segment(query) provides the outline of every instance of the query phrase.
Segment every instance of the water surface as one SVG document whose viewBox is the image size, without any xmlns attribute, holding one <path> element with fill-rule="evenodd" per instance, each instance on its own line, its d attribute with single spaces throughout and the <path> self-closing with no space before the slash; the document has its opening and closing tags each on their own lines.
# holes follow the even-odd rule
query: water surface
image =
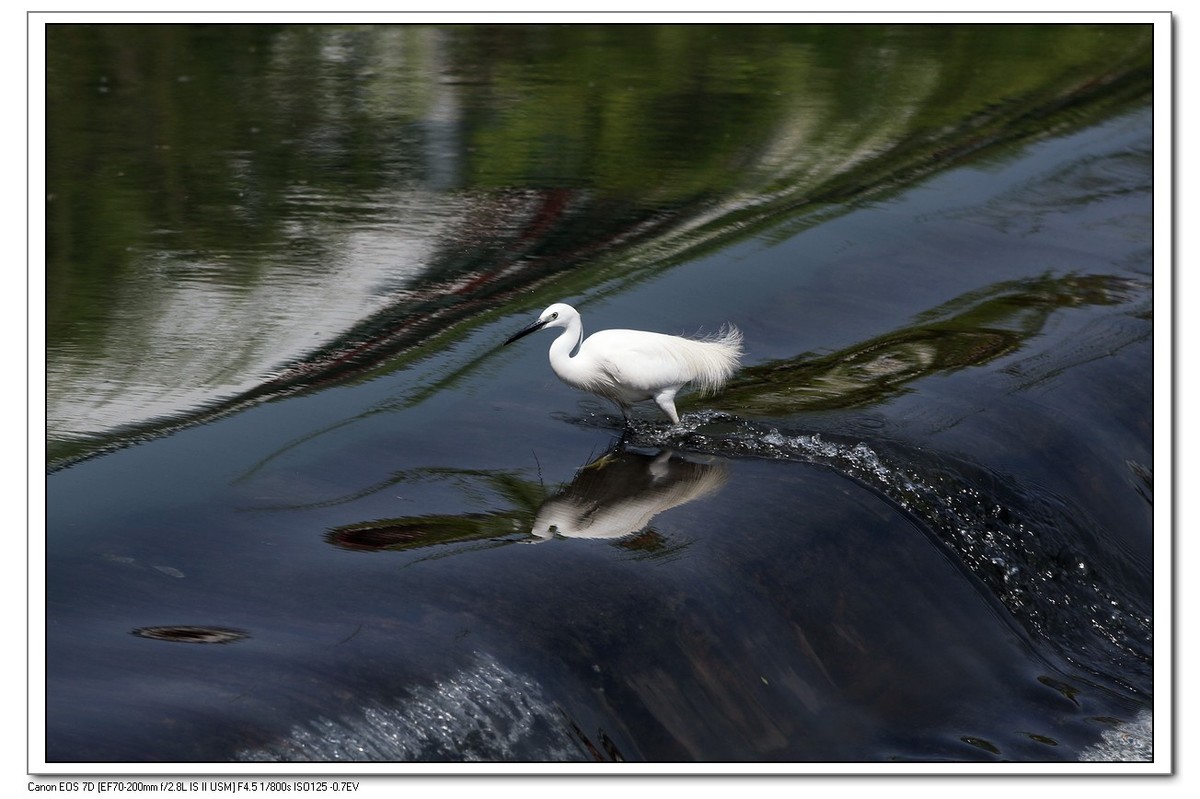
<svg viewBox="0 0 1200 799">
<path fill-rule="evenodd" d="M 1031 762 L 1145 758 L 1153 694 L 1153 462 L 1150 31 L 1143 26 L 516 26 L 61 26 L 49 31 L 48 318 L 47 759 L 54 762 L 393 761 Z M 646 408 L 626 432 L 615 409 L 558 383 L 545 360 L 550 335 L 498 346 L 544 306 L 560 299 L 581 309 L 586 330 L 627 326 L 690 334 L 736 323 L 747 337 L 745 367 L 720 396 L 685 401 L 677 430 Z M 1132 729 L 1143 746 L 1114 752 L 1107 742 Z"/>
</svg>

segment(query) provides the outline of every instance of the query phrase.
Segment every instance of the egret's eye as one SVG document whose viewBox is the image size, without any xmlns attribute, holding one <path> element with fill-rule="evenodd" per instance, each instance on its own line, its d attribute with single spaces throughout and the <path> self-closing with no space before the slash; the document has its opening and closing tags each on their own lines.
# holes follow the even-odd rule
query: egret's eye
<svg viewBox="0 0 1200 799">
<path fill-rule="evenodd" d="M 558 313 L 556 312 L 552 312 L 549 318 L 552 320 L 556 319 L 558 317 Z"/>
</svg>

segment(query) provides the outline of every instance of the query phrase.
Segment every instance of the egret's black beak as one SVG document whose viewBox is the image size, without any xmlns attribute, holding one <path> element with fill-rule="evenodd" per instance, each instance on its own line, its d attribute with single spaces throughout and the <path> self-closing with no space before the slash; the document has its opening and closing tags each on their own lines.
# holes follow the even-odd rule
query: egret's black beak
<svg viewBox="0 0 1200 799">
<path fill-rule="evenodd" d="M 513 335 L 504 342 L 504 345 L 509 344 L 544 327 L 550 320 L 538 320 Z"/>
</svg>

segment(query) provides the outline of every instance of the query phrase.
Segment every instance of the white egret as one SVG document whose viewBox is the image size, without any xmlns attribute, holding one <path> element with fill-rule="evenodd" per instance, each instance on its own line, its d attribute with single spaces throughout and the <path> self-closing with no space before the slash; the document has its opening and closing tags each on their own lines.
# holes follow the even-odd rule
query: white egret
<svg viewBox="0 0 1200 799">
<path fill-rule="evenodd" d="M 703 393 L 716 392 L 737 369 L 742 350 L 742 335 L 736 327 L 726 324 L 716 336 L 705 339 L 693 339 L 646 331 L 617 329 L 598 331 L 584 340 L 580 315 L 571 305 L 556 303 L 545 309 L 537 320 L 509 338 L 505 345 L 543 328 L 564 328 L 564 332 L 553 341 L 549 350 L 549 360 L 555 374 L 566 384 L 614 401 L 626 419 L 633 403 L 652 398 L 674 424 L 680 423 L 674 402 L 677 392 L 691 382 Z"/>
</svg>

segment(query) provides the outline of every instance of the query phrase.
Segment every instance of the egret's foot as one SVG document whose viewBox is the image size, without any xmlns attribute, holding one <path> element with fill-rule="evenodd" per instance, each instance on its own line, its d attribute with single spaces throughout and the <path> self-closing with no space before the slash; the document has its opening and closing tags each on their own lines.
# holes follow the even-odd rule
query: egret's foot
<svg viewBox="0 0 1200 799">
<path fill-rule="evenodd" d="M 612 462 L 615 459 L 611 451 L 593 461 L 585 466 L 583 470 L 597 469 L 602 468 Z"/>
</svg>

